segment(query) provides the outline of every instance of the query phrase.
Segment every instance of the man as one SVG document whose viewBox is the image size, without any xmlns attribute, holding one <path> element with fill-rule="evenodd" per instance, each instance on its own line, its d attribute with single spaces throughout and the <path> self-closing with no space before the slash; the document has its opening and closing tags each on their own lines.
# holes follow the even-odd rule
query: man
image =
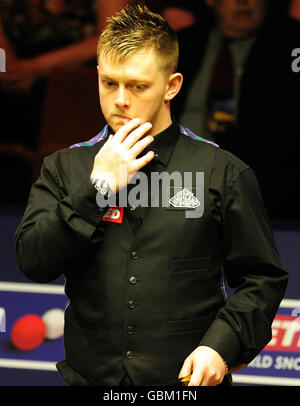
<svg viewBox="0 0 300 406">
<path fill-rule="evenodd" d="M 292 51 L 299 47 L 298 40 L 300 33 L 299 18 L 289 12 L 289 1 L 275 0 L 206 0 L 207 8 L 198 17 L 198 23 L 178 33 L 181 50 L 179 69 L 183 74 L 185 81 L 182 91 L 173 103 L 174 115 L 179 123 L 189 128 L 194 132 L 217 143 L 221 147 L 233 153 L 249 165 L 256 173 L 268 213 L 273 219 L 298 217 L 299 198 L 292 193 L 300 173 L 299 161 L 294 145 L 297 141 L 298 121 L 298 96 L 300 89 L 299 75 L 294 73 L 291 66 L 293 61 Z M 196 43 L 196 48 L 189 45 Z M 298 0 L 290 2 L 295 4 Z"/>
<path fill-rule="evenodd" d="M 49 282 L 64 273 L 66 280 L 66 293 L 70 301 L 65 313 L 65 347 L 66 359 L 57 365 L 64 378 L 73 385 L 175 385 L 179 377 L 191 375 L 190 386 L 226 384 L 230 382 L 229 370 L 250 362 L 271 338 L 271 324 L 285 290 L 288 276 L 282 267 L 254 176 L 250 168 L 235 157 L 171 122 L 170 103 L 179 91 L 182 83 L 182 75 L 176 72 L 178 46 L 175 34 L 163 18 L 144 7 L 130 7 L 113 16 L 98 43 L 98 69 L 100 104 L 108 126 L 94 139 L 55 153 L 44 160 L 40 178 L 33 187 L 23 219 L 16 233 L 17 260 L 22 273 L 36 282 Z M 176 173 L 186 179 L 188 174 L 196 175 L 184 190 L 170 183 L 167 191 L 171 197 L 167 205 L 130 205 L 130 195 L 137 177 L 149 179 L 158 174 L 170 175 Z M 109 209 L 103 203 L 115 197 L 120 201 L 128 183 L 128 203 Z M 224 298 L 221 280 L 225 276 L 236 292 L 228 298 Z M 152 184 L 145 200 L 166 192 L 162 181 L 156 189 Z"/>
</svg>

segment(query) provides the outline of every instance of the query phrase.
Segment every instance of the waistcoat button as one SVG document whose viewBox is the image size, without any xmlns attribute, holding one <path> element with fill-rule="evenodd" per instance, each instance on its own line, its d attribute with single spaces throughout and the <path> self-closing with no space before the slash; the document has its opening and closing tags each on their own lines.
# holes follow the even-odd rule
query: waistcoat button
<svg viewBox="0 0 300 406">
<path fill-rule="evenodd" d="M 128 359 L 132 359 L 133 357 L 133 353 L 131 351 L 127 351 L 126 354 L 126 358 Z"/>
<path fill-rule="evenodd" d="M 136 251 L 132 251 L 131 255 L 132 259 L 137 260 L 139 257 Z"/>
<path fill-rule="evenodd" d="M 137 280 L 136 277 L 132 276 L 131 276 L 129 280 L 130 283 L 132 284 L 136 284 Z"/>
<path fill-rule="evenodd" d="M 132 309 L 135 308 L 136 305 L 135 304 L 133 300 L 130 300 L 128 303 L 128 308 Z"/>
<path fill-rule="evenodd" d="M 132 335 L 133 333 L 133 327 L 131 326 L 127 326 L 127 333 L 128 335 Z"/>
</svg>

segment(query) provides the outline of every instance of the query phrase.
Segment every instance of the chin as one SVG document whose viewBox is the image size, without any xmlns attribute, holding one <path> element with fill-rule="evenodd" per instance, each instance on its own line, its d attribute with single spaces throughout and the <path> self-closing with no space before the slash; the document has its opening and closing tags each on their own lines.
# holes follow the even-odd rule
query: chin
<svg viewBox="0 0 300 406">
<path fill-rule="evenodd" d="M 119 125 L 109 124 L 109 126 L 113 131 L 115 134 L 119 129 L 120 127 L 121 129 L 121 125 Z"/>
</svg>

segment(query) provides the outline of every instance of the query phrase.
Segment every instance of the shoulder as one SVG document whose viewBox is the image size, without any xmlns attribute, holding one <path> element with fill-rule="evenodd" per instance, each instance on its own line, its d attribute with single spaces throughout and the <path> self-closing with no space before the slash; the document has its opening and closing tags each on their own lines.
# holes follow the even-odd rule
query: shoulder
<svg viewBox="0 0 300 406">
<path fill-rule="evenodd" d="M 105 142 L 105 140 L 101 140 L 93 145 L 79 145 L 75 147 L 71 146 L 57 151 L 45 157 L 43 161 L 43 167 L 51 172 L 57 176 L 67 176 L 71 173 L 75 172 L 80 169 L 89 168 L 93 165 L 94 159 L 96 155 L 101 147 Z"/>
<path fill-rule="evenodd" d="M 252 171 L 249 165 L 230 152 L 221 148 L 214 142 L 197 135 L 187 128 L 180 126 L 181 135 L 185 135 L 182 139 L 181 145 L 184 145 L 185 150 L 187 151 L 186 156 L 192 157 L 194 162 L 203 160 L 211 162 L 211 178 L 213 183 L 226 183 L 227 185 L 234 184 L 243 172 L 251 173 Z"/>
<path fill-rule="evenodd" d="M 64 165 L 68 163 L 70 159 L 81 160 L 85 158 L 89 159 L 94 156 L 105 142 L 107 138 L 108 134 L 108 126 L 106 125 L 96 136 L 88 140 L 78 142 L 68 147 L 55 152 L 45 158 L 45 162 L 50 164 L 59 164 Z"/>
<path fill-rule="evenodd" d="M 187 136 L 183 138 L 186 145 L 195 150 L 195 153 L 203 152 L 207 153 L 210 152 L 215 155 L 215 164 L 219 166 L 224 166 L 231 165 L 243 171 L 247 166 L 248 167 L 246 163 L 241 160 L 236 156 L 230 152 L 219 147 L 217 143 L 209 139 L 200 136 L 194 133 L 188 128 L 183 126 L 179 126 L 180 132 L 181 134 Z"/>
<path fill-rule="evenodd" d="M 229 177 L 234 181 L 236 179 L 245 171 L 250 169 L 249 165 L 230 152 L 219 147 L 216 153 L 214 165 L 214 170 L 217 174 L 224 173 L 224 176 Z"/>
</svg>

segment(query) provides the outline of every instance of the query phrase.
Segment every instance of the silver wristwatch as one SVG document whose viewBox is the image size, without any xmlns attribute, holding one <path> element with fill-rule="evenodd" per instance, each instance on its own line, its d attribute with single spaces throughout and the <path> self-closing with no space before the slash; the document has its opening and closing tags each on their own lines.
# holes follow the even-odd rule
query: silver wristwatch
<svg viewBox="0 0 300 406">
<path fill-rule="evenodd" d="M 102 179 L 96 178 L 95 178 L 91 176 L 90 179 L 90 180 L 92 184 L 99 193 L 104 196 L 105 199 L 108 199 L 112 193 L 112 191 L 107 181 Z"/>
</svg>

